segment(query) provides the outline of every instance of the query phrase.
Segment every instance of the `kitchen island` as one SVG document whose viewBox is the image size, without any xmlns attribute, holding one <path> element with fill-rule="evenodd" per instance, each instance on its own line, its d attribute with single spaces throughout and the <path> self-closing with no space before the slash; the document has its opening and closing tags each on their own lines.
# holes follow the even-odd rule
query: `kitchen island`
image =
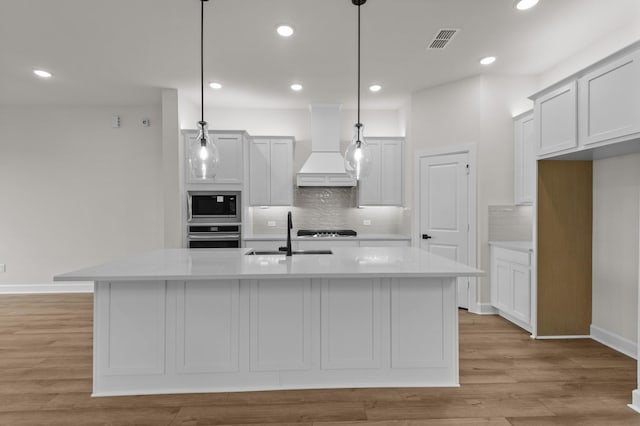
<svg viewBox="0 0 640 426">
<path fill-rule="evenodd" d="M 287 257 L 283 254 L 245 255 L 252 249 L 173 249 L 161 250 L 56 276 L 57 281 L 95 281 L 93 396 L 318 388 L 424 386 L 458 386 L 458 332 L 456 278 L 462 276 L 480 276 L 481 271 L 411 247 L 333 248 L 332 254 L 298 255 Z"/>
</svg>

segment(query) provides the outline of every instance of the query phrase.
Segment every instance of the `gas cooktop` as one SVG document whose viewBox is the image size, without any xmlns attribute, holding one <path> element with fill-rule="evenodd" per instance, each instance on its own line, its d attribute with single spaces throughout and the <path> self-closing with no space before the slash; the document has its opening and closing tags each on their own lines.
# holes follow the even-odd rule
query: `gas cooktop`
<svg viewBox="0 0 640 426">
<path fill-rule="evenodd" d="M 353 237 L 357 236 L 357 232 L 353 230 L 304 230 L 302 229 L 297 231 L 297 236 L 318 237 L 336 237 L 353 236 Z"/>
</svg>

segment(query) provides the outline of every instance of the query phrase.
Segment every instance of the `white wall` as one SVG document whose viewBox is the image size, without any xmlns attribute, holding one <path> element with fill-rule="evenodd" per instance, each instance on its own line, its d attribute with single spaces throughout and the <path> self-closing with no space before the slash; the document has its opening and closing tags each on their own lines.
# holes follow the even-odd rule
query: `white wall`
<svg viewBox="0 0 640 426">
<path fill-rule="evenodd" d="M 524 101 L 536 88 L 536 79 L 531 77 L 480 76 L 415 93 L 412 99 L 410 136 L 411 161 L 414 161 L 416 151 L 427 151 L 446 146 L 476 143 L 478 150 L 478 268 L 489 271 L 488 234 L 488 205 L 513 204 L 513 127 L 512 116 L 523 110 Z M 488 303 L 490 299 L 490 289 L 488 277 L 480 279 L 480 287 L 478 291 L 479 303 Z"/>
<path fill-rule="evenodd" d="M 162 154 L 161 113 L 159 106 L 143 107 L 8 107 L 0 109 L 0 262 L 7 264 L 7 273 L 0 273 L 0 284 L 44 284 L 52 282 L 52 276 L 119 257 L 163 246 Z M 111 128 L 111 114 L 120 114 L 123 126 L 118 129 Z M 142 127 L 141 118 L 150 118 L 152 125 L 149 129 Z"/>
<path fill-rule="evenodd" d="M 636 16 L 635 21 L 628 25 L 620 28 L 616 31 L 610 33 L 608 37 L 603 38 L 596 43 L 581 51 L 577 52 L 543 73 L 539 76 L 538 89 L 541 90 L 577 72 L 639 40 L 640 40 L 640 1 L 636 9 L 629 11 L 630 16 Z"/>
<path fill-rule="evenodd" d="M 592 324 L 604 330 L 633 342 L 637 342 L 638 330 L 638 281 L 639 233 L 640 153 L 593 161 L 593 255 Z"/>
</svg>

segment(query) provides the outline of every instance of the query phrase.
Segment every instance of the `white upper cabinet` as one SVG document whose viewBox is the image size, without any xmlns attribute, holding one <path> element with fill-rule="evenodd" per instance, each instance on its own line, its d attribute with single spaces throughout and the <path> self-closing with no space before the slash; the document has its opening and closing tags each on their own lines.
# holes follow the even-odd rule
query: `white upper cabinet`
<svg viewBox="0 0 640 426">
<path fill-rule="evenodd" d="M 255 206 L 284 206 L 293 204 L 293 138 L 252 138 L 249 144 L 249 204 Z"/>
<path fill-rule="evenodd" d="M 535 99 L 534 104 L 535 130 L 536 150 L 538 155 L 543 155 L 571 149 L 577 146 L 577 83 L 573 81 Z"/>
<path fill-rule="evenodd" d="M 534 134 L 537 157 L 542 158 L 561 157 L 568 160 L 587 160 L 598 159 L 640 151 L 640 144 L 636 143 L 640 137 L 640 41 L 584 69 L 556 84 L 533 95 L 529 98 L 534 101 Z"/>
<path fill-rule="evenodd" d="M 189 184 L 197 183 L 212 184 L 219 184 L 227 186 L 234 185 L 241 185 L 243 181 L 243 143 L 245 135 L 243 132 L 231 133 L 211 131 L 209 133 L 213 141 L 217 146 L 220 157 L 220 163 L 219 168 L 214 179 L 203 179 L 194 177 L 189 166 L 189 159 L 193 157 L 199 151 L 200 147 L 196 139 L 198 130 L 184 130 L 183 134 L 185 142 L 185 159 L 186 181 Z"/>
<path fill-rule="evenodd" d="M 403 138 L 367 138 L 367 143 L 372 152 L 372 169 L 370 175 L 361 179 L 359 190 L 359 203 L 361 206 L 372 205 L 380 205 L 401 206 L 403 202 L 403 179 L 404 175 L 403 166 Z"/>
<path fill-rule="evenodd" d="M 515 204 L 530 204 L 534 202 L 536 171 L 534 114 L 532 110 L 514 118 L 514 151 L 515 155 L 514 162 L 514 196 Z"/>
<path fill-rule="evenodd" d="M 605 64 L 583 76 L 578 80 L 579 90 L 579 128 L 580 144 L 586 146 L 616 139 L 625 138 L 640 132 L 640 51 L 635 51 L 621 58 Z"/>
</svg>

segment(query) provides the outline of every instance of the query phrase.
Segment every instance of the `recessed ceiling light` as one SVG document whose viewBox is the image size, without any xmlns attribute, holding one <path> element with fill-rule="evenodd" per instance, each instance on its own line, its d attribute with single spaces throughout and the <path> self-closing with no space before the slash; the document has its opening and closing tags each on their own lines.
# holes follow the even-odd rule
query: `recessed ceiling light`
<svg viewBox="0 0 640 426">
<path fill-rule="evenodd" d="M 212 89 L 221 89 L 223 85 L 217 82 L 210 82 L 209 85 Z"/>
<path fill-rule="evenodd" d="M 292 27 L 288 25 L 281 25 L 277 27 L 277 32 L 280 36 L 285 37 L 289 37 L 293 35 L 294 31 Z"/>
<path fill-rule="evenodd" d="M 515 4 L 516 9 L 521 10 L 526 10 L 531 8 L 535 6 L 539 1 L 540 0 L 517 0 Z"/>
<path fill-rule="evenodd" d="M 485 57 L 480 60 L 480 64 L 485 65 L 489 65 L 495 62 L 496 61 L 496 57 L 490 56 L 486 57 Z"/>
<path fill-rule="evenodd" d="M 382 86 L 378 84 L 374 84 L 368 87 L 371 92 L 377 92 L 381 90 L 382 88 Z"/>
<path fill-rule="evenodd" d="M 298 83 L 293 83 L 295 84 L 291 84 L 290 87 L 293 91 L 300 91 L 304 88 L 303 87 L 302 85 Z"/>
<path fill-rule="evenodd" d="M 33 71 L 34 74 L 42 78 L 49 78 L 53 75 L 49 72 L 44 70 L 40 70 L 38 69 Z"/>
</svg>

